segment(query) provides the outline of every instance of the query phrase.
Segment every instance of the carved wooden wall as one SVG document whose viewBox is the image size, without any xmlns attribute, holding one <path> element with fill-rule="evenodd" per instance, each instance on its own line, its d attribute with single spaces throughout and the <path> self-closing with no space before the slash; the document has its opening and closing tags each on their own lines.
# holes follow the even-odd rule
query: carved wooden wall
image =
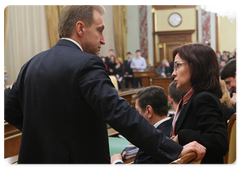
<svg viewBox="0 0 240 170">
<path fill-rule="evenodd" d="M 192 41 L 192 32 L 193 34 L 194 30 L 188 30 L 186 31 L 172 31 L 160 32 L 156 32 L 154 33 L 154 37 L 158 40 L 158 44 L 154 47 L 157 47 L 158 53 L 160 54 L 159 56 L 157 55 L 154 56 L 154 62 L 156 66 L 161 65 L 161 61 L 164 59 L 166 59 L 170 62 L 174 60 L 173 59 L 172 53 L 174 49 L 176 47 L 186 43 L 191 43 Z"/>
<path fill-rule="evenodd" d="M 155 69 L 160 65 L 163 59 L 167 59 L 170 63 L 173 59 L 172 53 L 174 48 L 183 44 L 190 43 L 198 41 L 197 35 L 198 29 L 198 21 L 197 23 L 198 17 L 197 6 L 185 5 L 160 5 L 156 6 L 152 6 L 153 26 L 153 35 L 154 57 L 154 65 Z M 176 26 L 171 26 L 168 21 L 169 16 L 173 13 L 178 13 L 182 16 L 182 21 L 180 25 Z"/>
</svg>

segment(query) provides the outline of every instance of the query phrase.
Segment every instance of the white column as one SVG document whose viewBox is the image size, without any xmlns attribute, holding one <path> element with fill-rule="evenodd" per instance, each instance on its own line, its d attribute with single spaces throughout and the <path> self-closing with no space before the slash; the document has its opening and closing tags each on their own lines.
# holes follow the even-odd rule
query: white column
<svg viewBox="0 0 240 170">
<path fill-rule="evenodd" d="M 154 62 L 153 64 L 154 61 L 153 46 L 153 25 L 152 10 L 152 5 L 148 5 L 147 8 L 147 12 L 148 28 L 148 59 L 151 66 L 153 66 Z"/>
<path fill-rule="evenodd" d="M 203 41 L 202 36 L 202 12 L 201 5 L 198 5 L 198 42 L 202 43 L 201 42 Z"/>
<path fill-rule="evenodd" d="M 212 49 L 216 51 L 216 22 L 215 13 L 210 13 L 210 25 L 211 39 L 211 47 L 214 48 Z"/>
</svg>

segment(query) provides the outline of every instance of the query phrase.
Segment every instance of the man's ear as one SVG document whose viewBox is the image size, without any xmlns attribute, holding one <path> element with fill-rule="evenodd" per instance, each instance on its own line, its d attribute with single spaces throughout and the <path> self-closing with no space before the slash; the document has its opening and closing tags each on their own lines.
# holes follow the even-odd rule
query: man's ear
<svg viewBox="0 0 240 170">
<path fill-rule="evenodd" d="M 85 29 L 86 25 L 81 21 L 78 21 L 76 24 L 76 29 L 77 33 L 79 36 L 83 36 Z"/>
<path fill-rule="evenodd" d="M 170 104 L 172 105 L 173 103 L 173 99 L 169 96 L 168 96 Z"/>
<path fill-rule="evenodd" d="M 147 117 L 150 118 L 153 116 L 153 109 L 151 105 L 147 105 L 146 108 L 147 113 Z"/>
</svg>

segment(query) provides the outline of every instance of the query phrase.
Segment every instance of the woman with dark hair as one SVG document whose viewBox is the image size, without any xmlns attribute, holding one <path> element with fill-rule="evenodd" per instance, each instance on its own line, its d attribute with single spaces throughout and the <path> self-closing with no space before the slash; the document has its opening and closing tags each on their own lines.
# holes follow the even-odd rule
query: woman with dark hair
<svg viewBox="0 0 240 170">
<path fill-rule="evenodd" d="M 116 65 L 115 58 L 115 57 L 116 56 L 112 55 L 111 54 L 110 59 L 107 65 L 108 67 L 108 71 L 109 75 L 114 75 L 114 69 Z"/>
<path fill-rule="evenodd" d="M 227 122 L 222 106 L 219 99 L 221 98 L 222 94 L 221 87 L 219 81 L 219 67 L 216 55 L 213 49 L 209 46 L 198 43 L 190 44 L 183 45 L 175 49 L 173 52 L 174 70 L 172 74 L 177 88 L 187 91 L 187 93 L 179 103 L 173 122 L 172 137 L 175 141 L 182 145 L 184 145 L 192 141 L 196 141 L 206 147 L 206 154 L 201 163 L 223 163 L 223 157 L 228 151 Z"/>
</svg>

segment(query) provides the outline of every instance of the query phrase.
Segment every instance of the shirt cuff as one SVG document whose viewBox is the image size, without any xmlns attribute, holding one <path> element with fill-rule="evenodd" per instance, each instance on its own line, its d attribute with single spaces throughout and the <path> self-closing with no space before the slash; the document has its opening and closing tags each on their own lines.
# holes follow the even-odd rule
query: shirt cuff
<svg viewBox="0 0 240 170">
<path fill-rule="evenodd" d="M 123 165 L 123 161 L 121 160 L 115 160 L 112 164 L 122 163 Z"/>
</svg>

